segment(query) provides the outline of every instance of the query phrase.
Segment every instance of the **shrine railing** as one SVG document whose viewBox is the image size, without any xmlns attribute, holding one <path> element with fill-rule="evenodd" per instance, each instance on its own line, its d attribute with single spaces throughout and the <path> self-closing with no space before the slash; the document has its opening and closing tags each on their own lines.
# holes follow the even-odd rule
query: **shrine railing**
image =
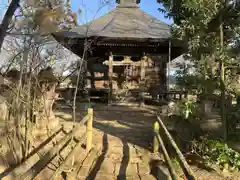
<svg viewBox="0 0 240 180">
<path fill-rule="evenodd" d="M 162 150 L 163 156 L 168 168 L 172 180 L 177 180 L 178 178 L 175 170 L 172 164 L 169 154 L 163 141 L 163 139 L 160 134 L 160 127 L 163 133 L 165 134 L 168 140 L 175 151 L 177 156 L 177 159 L 180 165 L 187 180 L 197 180 L 197 179 L 192 171 L 185 158 L 178 147 L 176 143 L 169 132 L 161 119 L 161 118 L 158 114 L 157 116 L 157 120 L 154 124 L 154 131 L 153 148 L 153 152 L 155 153 L 159 151 L 159 146 Z"/>
<path fill-rule="evenodd" d="M 73 157 L 76 151 L 79 147 L 81 147 L 82 142 L 86 139 L 86 151 L 89 152 L 92 148 L 92 140 L 93 110 L 92 108 L 88 108 L 88 113 L 79 123 L 73 127 L 71 131 L 67 133 L 68 132 L 64 131 L 63 126 L 57 130 L 48 138 L 35 148 L 29 153 L 27 154 L 26 158 L 22 159 L 22 161 L 10 167 L 0 174 L 0 179 L 3 179 L 5 177 L 15 177 L 17 173 L 18 174 L 16 178 L 18 180 L 29 180 L 35 178 L 53 159 L 58 156 L 61 151 L 68 146 L 71 142 L 75 141 L 77 143 L 71 151 L 61 163 L 52 176 L 51 179 L 59 179 L 59 175 L 61 174 L 62 170 L 62 168 L 69 159 Z M 19 169 L 24 169 L 25 163 L 33 156 L 39 154 L 40 149 L 41 150 L 55 138 L 62 131 L 65 135 L 50 149 L 33 165 L 25 172 L 21 173 L 18 172 Z M 85 124 L 86 122 L 87 124 L 86 132 L 81 136 L 78 136 L 79 128 Z"/>
</svg>

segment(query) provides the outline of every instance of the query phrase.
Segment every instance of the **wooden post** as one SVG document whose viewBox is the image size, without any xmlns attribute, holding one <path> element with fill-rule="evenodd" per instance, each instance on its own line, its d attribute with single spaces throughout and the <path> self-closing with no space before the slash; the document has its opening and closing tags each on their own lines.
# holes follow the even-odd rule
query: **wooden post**
<svg viewBox="0 0 240 180">
<path fill-rule="evenodd" d="M 88 114 L 89 118 L 88 116 L 87 127 L 87 138 L 86 149 L 88 153 L 91 149 L 92 147 L 92 133 L 93 117 L 93 110 L 92 108 L 88 108 Z"/>
<path fill-rule="evenodd" d="M 178 179 L 175 171 L 170 158 L 166 148 L 164 144 L 163 140 L 159 134 L 160 133 L 156 133 L 155 136 L 158 142 L 161 146 L 161 148 L 163 152 L 164 159 L 168 167 L 169 173 L 170 173 L 170 177 L 167 179 L 176 180 Z"/>
<path fill-rule="evenodd" d="M 167 71 L 167 89 L 169 92 L 170 88 L 170 68 L 171 56 L 171 52 L 172 48 L 171 39 L 169 42 L 169 49 L 168 56 Z"/>
<path fill-rule="evenodd" d="M 74 158 L 77 154 L 78 156 L 77 152 L 80 148 L 81 149 L 82 142 L 85 138 L 86 136 L 86 132 L 79 140 L 72 150 L 71 151 L 67 156 L 66 158 L 56 170 L 53 175 L 52 175 L 50 179 L 55 180 L 60 179 L 60 177 L 59 177 L 61 174 L 64 168 L 64 166 L 66 166 L 72 159 L 73 161 L 72 165 L 73 163 L 74 165 Z"/>
<path fill-rule="evenodd" d="M 109 68 L 108 75 L 109 81 L 109 85 L 108 100 L 108 104 L 111 104 L 112 102 L 112 96 L 113 86 L 112 82 L 113 70 L 113 57 L 112 53 L 110 53 L 109 58 Z"/>
<path fill-rule="evenodd" d="M 140 72 L 140 94 L 139 92 L 140 96 L 140 107 L 143 107 L 144 105 L 144 90 L 145 82 L 144 84 L 145 80 L 144 82 L 145 78 L 145 64 L 147 57 L 145 56 L 141 58 L 141 64 L 140 69 L 141 67 Z"/>
<path fill-rule="evenodd" d="M 31 180 L 35 178 L 44 168 L 45 167 L 56 157 L 58 153 L 62 151 L 70 142 L 73 136 L 75 136 L 78 131 L 79 133 L 79 129 L 78 127 L 74 127 L 76 128 L 72 129 L 70 133 L 69 133 L 63 138 L 53 147 L 46 153 L 44 155 L 41 159 L 34 164 L 31 168 L 21 175 L 18 175 L 18 178 L 15 179 L 19 180 Z M 86 122 L 85 118 L 84 120 L 83 120 L 79 123 L 79 127 L 80 126 Z"/>
<path fill-rule="evenodd" d="M 158 140 L 156 136 L 156 134 L 159 134 L 159 123 L 157 121 L 154 123 L 154 127 L 152 128 L 154 128 L 154 132 L 153 145 L 153 153 L 157 153 L 159 150 L 159 144 Z"/>
<path fill-rule="evenodd" d="M 185 158 L 182 153 L 178 147 L 176 143 L 169 132 L 164 124 L 161 119 L 160 116 L 157 116 L 157 119 L 159 124 L 163 130 L 163 131 L 168 139 L 170 143 L 174 149 L 176 153 L 178 160 L 179 163 L 185 175 L 188 180 L 197 180 L 197 179 L 194 174 L 187 162 Z"/>
</svg>

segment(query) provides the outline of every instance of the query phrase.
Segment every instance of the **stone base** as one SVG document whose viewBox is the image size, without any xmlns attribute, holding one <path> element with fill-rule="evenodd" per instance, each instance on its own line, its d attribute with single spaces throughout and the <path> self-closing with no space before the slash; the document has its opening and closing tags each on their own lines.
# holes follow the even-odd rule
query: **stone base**
<svg viewBox="0 0 240 180">
<path fill-rule="evenodd" d="M 212 115 L 213 103 L 212 101 L 204 101 L 201 103 L 202 115 L 202 116 L 206 117 L 210 117 Z"/>
<path fill-rule="evenodd" d="M 59 126 L 59 119 L 55 117 L 51 119 L 49 119 L 49 123 L 47 124 L 47 128 L 50 129 L 54 129 Z"/>
<path fill-rule="evenodd" d="M 37 119 L 36 123 L 37 121 L 37 128 L 41 128 L 40 129 L 42 128 L 53 129 L 57 127 L 58 125 L 59 127 L 59 119 L 54 116 L 48 118 L 44 118 L 44 117 Z"/>
<path fill-rule="evenodd" d="M 48 134 L 49 132 L 50 131 L 57 128 L 58 126 L 59 128 L 59 119 L 54 117 L 55 118 L 49 118 L 49 120 L 45 120 L 41 119 L 41 122 L 37 121 L 38 122 L 37 126 L 36 124 L 32 131 L 32 135 L 35 137 L 39 136 L 37 137 L 43 136 Z"/>
</svg>

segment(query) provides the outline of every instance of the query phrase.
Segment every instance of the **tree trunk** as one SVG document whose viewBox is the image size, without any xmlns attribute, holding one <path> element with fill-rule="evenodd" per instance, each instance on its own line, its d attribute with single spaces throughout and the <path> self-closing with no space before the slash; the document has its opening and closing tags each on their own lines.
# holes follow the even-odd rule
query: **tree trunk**
<svg viewBox="0 0 240 180">
<path fill-rule="evenodd" d="M 6 32 L 8 28 L 14 14 L 16 10 L 19 6 L 19 4 L 20 0 L 12 0 L 3 18 L 2 22 L 0 26 L 0 50 L 2 49 L 2 45 L 5 37 L 6 36 Z"/>
<path fill-rule="evenodd" d="M 55 93 L 56 84 L 55 84 L 50 86 L 52 87 L 47 91 L 43 90 L 42 94 L 40 98 L 41 103 L 40 108 L 40 113 L 38 116 L 38 120 L 37 125 L 41 128 L 46 129 L 44 128 L 51 129 L 55 128 L 58 124 L 58 120 L 55 116 L 52 107 L 53 109 L 53 105 L 59 94 Z"/>
<path fill-rule="evenodd" d="M 225 84 L 225 68 L 223 60 L 221 58 L 220 63 L 220 80 L 221 98 L 221 108 L 220 106 L 221 112 L 221 118 L 223 126 L 223 136 L 225 141 L 227 141 L 228 132 L 227 121 L 226 114 L 225 109 L 226 111 L 226 105 L 225 107 L 226 101 Z M 222 52 L 223 52 L 224 44 L 223 24 L 222 20 L 222 16 L 220 16 L 220 25 L 219 29 L 220 33 L 220 47 Z"/>
</svg>

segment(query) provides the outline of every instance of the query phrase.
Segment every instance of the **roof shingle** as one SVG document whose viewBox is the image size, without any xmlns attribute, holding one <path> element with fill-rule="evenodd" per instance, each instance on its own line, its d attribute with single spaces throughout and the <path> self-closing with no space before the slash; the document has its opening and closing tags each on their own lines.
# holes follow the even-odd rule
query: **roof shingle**
<svg viewBox="0 0 240 180">
<path fill-rule="evenodd" d="M 132 6 L 120 5 L 105 15 L 90 22 L 84 25 L 81 25 L 72 29 L 69 31 L 62 32 L 55 34 L 68 38 L 80 38 L 80 39 L 88 37 L 102 37 L 109 38 L 132 39 L 153 39 L 162 41 L 171 38 L 170 26 L 162 22 L 148 14 L 142 11 L 137 5 Z"/>
</svg>

